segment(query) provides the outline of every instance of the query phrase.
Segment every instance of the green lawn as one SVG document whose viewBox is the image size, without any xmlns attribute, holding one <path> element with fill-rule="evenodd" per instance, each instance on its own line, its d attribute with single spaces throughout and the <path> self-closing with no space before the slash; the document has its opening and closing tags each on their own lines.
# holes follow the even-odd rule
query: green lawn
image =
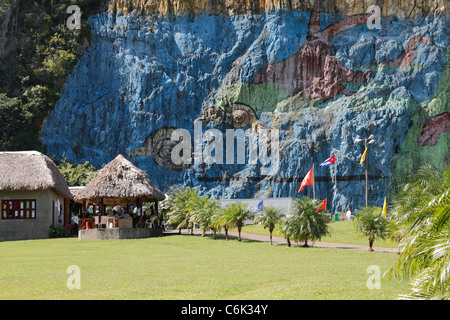
<svg viewBox="0 0 450 320">
<path fill-rule="evenodd" d="M 331 236 L 323 237 L 321 241 L 327 242 L 342 243 L 352 244 L 367 245 L 368 247 L 368 242 L 367 238 L 362 236 L 355 231 L 355 221 L 334 221 L 329 223 Z M 249 232 L 259 234 L 269 235 L 269 230 L 264 228 L 262 225 L 247 225 L 242 228 L 242 232 Z M 397 248 L 398 244 L 391 240 L 387 240 L 377 239 L 374 244 L 375 247 L 380 247 Z M 278 228 L 274 229 L 273 236 L 282 236 Z M 233 231 L 237 231 L 237 229 L 233 229 Z"/>
<path fill-rule="evenodd" d="M 0 299 L 252 299 L 395 299 L 398 294 L 408 292 L 408 282 L 381 279 L 381 289 L 368 289 L 366 283 L 371 274 L 367 273 L 367 268 L 372 265 L 378 265 L 382 274 L 398 257 L 395 253 L 370 252 L 363 250 L 345 249 L 288 247 L 284 245 L 259 242 L 204 238 L 186 235 L 173 235 L 157 238 L 108 241 L 80 241 L 75 238 L 6 242 L 0 242 Z M 71 264 L 81 268 L 81 289 L 69 290 L 65 284 L 69 276 L 66 271 Z"/>
</svg>

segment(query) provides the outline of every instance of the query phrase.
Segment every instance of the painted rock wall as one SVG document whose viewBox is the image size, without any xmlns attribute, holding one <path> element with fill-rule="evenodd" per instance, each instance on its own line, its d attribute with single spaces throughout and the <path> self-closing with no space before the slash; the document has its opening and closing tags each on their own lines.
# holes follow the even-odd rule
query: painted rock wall
<svg viewBox="0 0 450 320">
<path fill-rule="evenodd" d="M 412 117 L 430 107 L 445 74 L 449 33 L 444 6 L 435 1 L 417 8 L 407 1 L 397 5 L 390 1 L 378 1 L 381 29 L 367 27 L 374 13 L 365 14 L 370 3 L 331 1 L 246 2 L 209 1 L 110 1 L 107 12 L 89 17 L 94 40 L 68 79 L 66 89 L 44 126 L 41 137 L 49 153 L 76 162 L 88 161 L 100 167 L 121 153 L 147 172 L 163 191 L 176 184 L 200 187 L 205 195 L 226 198 L 280 197 L 312 195 L 311 186 L 297 194 L 302 179 L 315 163 L 316 198 L 327 198 L 331 210 L 357 209 L 365 204 L 364 166 L 359 165 L 364 146 L 354 140 L 374 134 L 375 143 L 371 144 L 367 155 L 370 205 L 381 205 L 397 167 L 402 165 L 396 160 L 407 153 L 401 147 L 411 128 L 424 125 Z M 187 129 L 193 140 L 192 150 L 207 151 L 211 143 L 204 139 L 200 146 L 194 138 L 199 127 L 202 134 L 215 128 L 215 143 L 223 139 L 223 153 L 231 152 L 232 158 L 222 164 L 200 161 L 185 165 L 174 163 L 170 153 L 177 143 L 169 139 L 174 129 Z M 245 163 L 238 163 L 238 150 L 227 148 L 227 129 L 235 133 L 240 129 L 261 135 L 279 131 L 279 149 L 269 149 L 269 155 L 280 160 L 276 171 L 266 174 L 262 161 L 251 162 L 250 140 L 245 140 Z M 449 144 L 449 134 L 444 130 L 438 138 L 445 157 Z M 319 164 L 332 155 L 336 155 L 337 166 L 321 168 Z M 448 112 L 448 106 L 441 104 L 439 114 Z M 445 115 L 431 124 L 449 121 Z M 435 162 L 445 162 L 442 155 Z M 228 141 L 238 143 L 238 138 Z"/>
</svg>

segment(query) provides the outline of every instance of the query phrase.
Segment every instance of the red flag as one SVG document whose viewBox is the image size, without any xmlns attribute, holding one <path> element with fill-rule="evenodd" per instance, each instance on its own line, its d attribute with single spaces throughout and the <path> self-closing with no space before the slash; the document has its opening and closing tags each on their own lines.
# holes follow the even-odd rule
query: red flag
<svg viewBox="0 0 450 320">
<path fill-rule="evenodd" d="M 298 191 L 298 194 L 306 186 L 313 185 L 314 183 L 314 177 L 313 168 L 311 168 L 311 169 L 305 177 L 302 182 L 300 187 Z"/>
<path fill-rule="evenodd" d="M 327 199 L 326 197 L 318 208 L 317 207 L 316 213 L 319 211 L 326 210 L 326 207 Z"/>
</svg>

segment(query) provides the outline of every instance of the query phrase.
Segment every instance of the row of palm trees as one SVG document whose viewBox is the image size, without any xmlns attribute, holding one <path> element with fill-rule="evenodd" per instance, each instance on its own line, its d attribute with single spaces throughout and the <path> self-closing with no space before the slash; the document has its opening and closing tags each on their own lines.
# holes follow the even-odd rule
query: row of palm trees
<svg viewBox="0 0 450 320">
<path fill-rule="evenodd" d="M 416 174 L 409 175 L 403 183 L 399 183 L 394 193 L 393 204 L 388 207 L 389 214 L 385 218 L 380 207 L 369 207 L 357 212 L 355 224 L 357 232 L 367 236 L 369 243 L 369 250 L 373 251 L 373 243 L 378 238 L 394 238 L 399 244 L 399 260 L 384 274 L 389 277 L 407 277 L 411 279 L 411 288 L 409 293 L 399 297 L 406 299 L 450 299 L 450 168 L 443 171 L 438 171 L 425 164 Z M 278 226 L 290 247 L 292 241 L 303 242 L 306 247 L 309 240 L 319 240 L 329 233 L 327 221 L 331 220 L 327 211 L 316 212 L 319 201 L 307 198 L 297 199 L 289 216 L 285 216 L 278 208 L 263 206 L 256 216 L 246 204 L 237 202 L 222 208 L 215 199 L 200 197 L 198 191 L 192 188 L 173 190 L 168 201 L 167 222 L 178 229 L 187 228 L 193 230 L 195 223 L 203 230 L 203 237 L 208 229 L 213 231 L 213 237 L 216 238 L 216 232 L 224 230 L 226 239 L 230 228 L 236 227 L 241 241 L 241 230 L 245 221 L 251 219 L 269 229 L 271 242 L 273 229 Z"/>
<path fill-rule="evenodd" d="M 212 230 L 214 240 L 218 232 L 224 231 L 226 240 L 230 239 L 228 232 L 231 228 L 237 228 L 238 234 L 238 241 L 241 241 L 241 233 L 246 221 L 253 220 L 255 224 L 260 224 L 269 230 L 271 245 L 272 243 L 272 234 L 276 226 L 279 227 L 289 246 L 291 245 L 291 241 L 304 242 L 304 246 L 308 246 L 308 240 L 318 240 L 329 234 L 328 223 L 330 219 L 327 210 L 315 213 L 320 201 L 305 197 L 294 202 L 293 209 L 288 217 L 278 208 L 271 206 L 262 206 L 257 214 L 250 210 L 247 203 L 239 202 L 234 202 L 222 208 L 217 200 L 207 197 L 200 197 L 197 189 L 189 187 L 184 189 L 175 189 L 170 192 L 167 202 L 167 223 L 179 230 L 184 229 L 190 229 L 192 235 L 195 224 L 201 229 L 203 237 L 207 230 Z"/>
<path fill-rule="evenodd" d="M 246 203 L 239 202 L 231 203 L 222 209 L 217 200 L 207 197 L 200 197 L 197 189 L 190 187 L 183 189 L 175 189 L 171 191 L 166 204 L 167 209 L 167 223 L 180 231 L 184 229 L 189 229 L 193 235 L 194 226 L 198 226 L 202 231 L 204 237 L 207 230 L 211 230 L 215 240 L 217 232 L 224 230 L 226 241 L 229 237 L 228 231 L 232 228 L 237 228 L 239 241 L 241 241 L 241 232 L 245 222 L 252 219 L 255 224 L 260 224 L 269 230 L 270 241 L 272 245 L 272 235 L 276 225 L 287 242 L 288 246 L 291 246 L 291 241 L 304 243 L 304 247 L 308 247 L 308 240 L 314 241 L 330 234 L 328 224 L 330 217 L 327 210 L 316 212 L 320 201 L 304 197 L 296 200 L 290 213 L 287 217 L 280 209 L 272 206 L 262 206 L 256 215 L 249 209 Z M 369 207 L 359 213 L 356 225 L 358 231 L 369 239 L 369 251 L 373 251 L 373 244 L 376 238 L 396 237 L 392 236 L 393 224 L 381 216 L 381 209 L 377 207 Z"/>
</svg>

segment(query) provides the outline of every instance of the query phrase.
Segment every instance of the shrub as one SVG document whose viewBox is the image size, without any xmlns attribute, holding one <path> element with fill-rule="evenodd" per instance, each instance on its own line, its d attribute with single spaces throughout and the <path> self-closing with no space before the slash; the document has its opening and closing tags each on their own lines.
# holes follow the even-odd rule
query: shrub
<svg viewBox="0 0 450 320">
<path fill-rule="evenodd" d="M 61 238 L 68 237 L 70 236 L 70 232 L 62 225 L 58 225 L 52 224 L 49 228 L 49 238 Z"/>
</svg>

